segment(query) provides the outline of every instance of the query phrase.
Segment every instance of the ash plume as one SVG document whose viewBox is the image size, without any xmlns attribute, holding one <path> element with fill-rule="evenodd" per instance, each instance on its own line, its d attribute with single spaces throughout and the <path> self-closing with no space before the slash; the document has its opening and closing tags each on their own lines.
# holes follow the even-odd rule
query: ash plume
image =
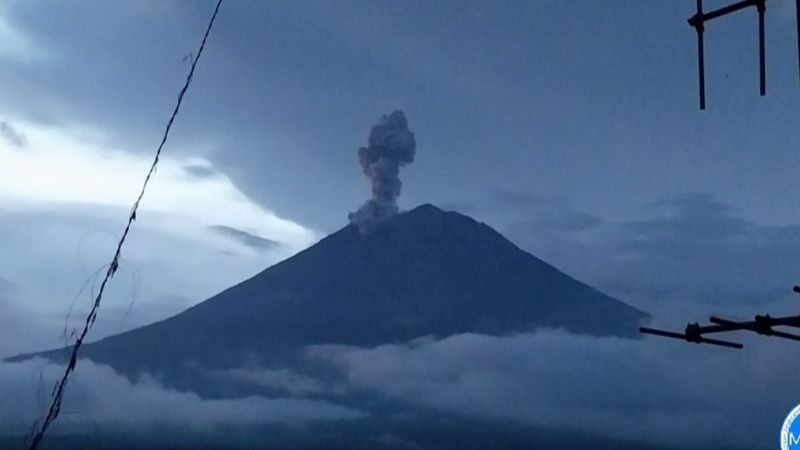
<svg viewBox="0 0 800 450">
<path fill-rule="evenodd" d="M 402 111 L 398 110 L 388 115 L 383 115 L 379 123 L 373 126 L 370 132 L 367 146 L 359 148 L 358 152 L 360 164 L 365 175 L 370 179 L 371 185 L 372 197 L 356 211 L 349 214 L 349 221 L 357 226 L 362 234 L 370 231 L 382 222 L 397 213 L 398 209 L 396 201 L 401 192 L 402 183 L 399 177 L 399 170 L 401 166 L 413 162 L 416 148 L 415 134 L 409 130 L 406 118 Z"/>
</svg>

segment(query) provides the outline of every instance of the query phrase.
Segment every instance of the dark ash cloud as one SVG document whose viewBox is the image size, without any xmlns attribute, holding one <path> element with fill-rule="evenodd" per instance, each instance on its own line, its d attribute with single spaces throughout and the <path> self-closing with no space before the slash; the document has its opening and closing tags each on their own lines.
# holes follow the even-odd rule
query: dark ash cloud
<svg viewBox="0 0 800 450">
<path fill-rule="evenodd" d="M 349 220 L 358 227 L 362 234 L 369 231 L 391 216 L 397 213 L 398 209 L 396 201 L 402 190 L 402 183 L 399 177 L 399 168 L 414 161 L 416 147 L 415 134 L 409 130 L 407 120 L 403 112 L 398 110 L 382 117 L 379 123 L 372 127 L 367 146 L 359 148 L 358 154 L 363 173 L 370 179 L 371 185 L 372 197 L 355 212 L 349 214 Z"/>
<path fill-rule="evenodd" d="M 244 245 L 252 248 L 258 251 L 262 252 L 273 249 L 279 246 L 279 242 L 256 235 L 237 228 L 223 225 L 216 225 L 209 228 L 219 234 L 223 235 L 238 241 Z"/>
</svg>

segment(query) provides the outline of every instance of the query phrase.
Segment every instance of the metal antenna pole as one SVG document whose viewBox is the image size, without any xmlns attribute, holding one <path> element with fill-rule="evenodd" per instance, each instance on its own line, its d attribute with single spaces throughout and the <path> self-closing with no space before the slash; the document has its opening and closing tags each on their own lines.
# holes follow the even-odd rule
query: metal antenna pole
<svg viewBox="0 0 800 450">
<path fill-rule="evenodd" d="M 689 19 L 689 24 L 696 29 L 697 35 L 698 59 L 699 98 L 701 110 L 705 110 L 706 106 L 705 79 L 704 52 L 704 36 L 703 7 L 702 0 L 696 0 L 697 12 L 695 17 Z"/>
<path fill-rule="evenodd" d="M 766 96 L 766 77 L 765 32 L 765 18 L 766 0 L 759 0 L 756 5 L 758 13 L 759 27 L 759 65 L 760 87 L 760 96 Z"/>
<path fill-rule="evenodd" d="M 766 96 L 766 35 L 765 16 L 767 0 L 740 0 L 734 3 L 709 11 L 703 11 L 703 0 L 696 0 L 696 13 L 688 19 L 689 25 L 694 28 L 697 34 L 699 91 L 700 97 L 700 109 L 704 110 L 706 106 L 705 77 L 704 39 L 705 23 L 712 20 L 723 17 L 729 14 L 752 7 L 756 8 L 758 17 L 759 83 L 759 92 L 761 96 Z M 800 64 L 800 0 L 796 0 L 797 28 L 798 64 Z"/>
<path fill-rule="evenodd" d="M 800 77 L 800 0 L 796 0 L 796 17 L 797 35 L 798 57 L 798 68 L 799 72 L 798 73 Z"/>
</svg>

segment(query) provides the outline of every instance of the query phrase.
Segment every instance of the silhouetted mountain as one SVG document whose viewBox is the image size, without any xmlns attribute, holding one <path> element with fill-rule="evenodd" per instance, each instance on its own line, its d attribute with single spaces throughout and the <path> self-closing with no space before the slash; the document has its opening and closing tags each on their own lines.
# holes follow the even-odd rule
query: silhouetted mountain
<svg viewBox="0 0 800 450">
<path fill-rule="evenodd" d="M 562 327 L 574 332 L 596 335 L 634 336 L 645 314 L 574 279 L 520 249 L 490 227 L 458 213 L 443 211 L 429 204 L 391 218 L 365 237 L 351 224 L 300 253 L 219 294 L 171 318 L 83 346 L 81 356 L 108 364 L 129 375 L 144 369 L 155 373 L 180 364 L 220 367 L 237 366 L 254 357 L 262 361 L 279 360 L 308 345 L 330 343 L 364 346 L 406 341 L 425 335 L 443 336 L 467 332 L 499 335 L 545 327 Z M 63 349 L 41 354 L 63 360 Z"/>
</svg>

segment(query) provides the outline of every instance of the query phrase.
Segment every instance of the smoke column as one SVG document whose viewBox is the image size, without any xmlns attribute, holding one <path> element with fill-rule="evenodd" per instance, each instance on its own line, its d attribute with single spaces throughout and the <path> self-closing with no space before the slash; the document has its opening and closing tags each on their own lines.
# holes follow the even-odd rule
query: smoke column
<svg viewBox="0 0 800 450">
<path fill-rule="evenodd" d="M 367 146 L 359 148 L 358 154 L 363 173 L 370 179 L 371 185 L 372 197 L 355 212 L 349 214 L 350 222 L 357 226 L 362 234 L 369 232 L 382 222 L 397 213 L 398 209 L 396 201 L 401 192 L 402 184 L 399 178 L 399 170 L 401 166 L 413 162 L 416 148 L 415 134 L 409 130 L 407 121 L 403 112 L 399 110 L 383 116 L 378 124 L 374 125 L 371 129 Z"/>
</svg>

